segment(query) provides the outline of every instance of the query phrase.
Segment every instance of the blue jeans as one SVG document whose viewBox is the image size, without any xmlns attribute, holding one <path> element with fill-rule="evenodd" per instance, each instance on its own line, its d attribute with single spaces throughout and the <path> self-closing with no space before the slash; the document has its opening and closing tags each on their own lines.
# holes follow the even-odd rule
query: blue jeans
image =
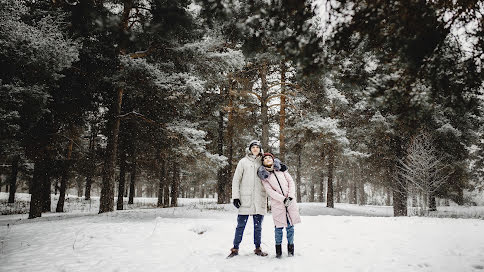
<svg viewBox="0 0 484 272">
<path fill-rule="evenodd" d="M 233 244 L 235 249 L 238 249 L 242 239 L 246 224 L 248 220 L 249 215 L 238 215 L 237 220 L 237 225 L 235 233 L 235 236 Z M 261 215 L 257 214 L 258 215 L 253 215 L 254 229 L 254 243 L 256 248 L 260 247 L 261 241 L 261 234 L 263 217 L 265 216 Z"/>
<path fill-rule="evenodd" d="M 288 220 L 286 230 L 288 244 L 294 244 L 294 227 L 292 224 L 291 226 Z M 277 228 L 276 226 L 275 229 L 275 239 L 276 245 L 280 245 L 282 244 L 283 234 L 283 227 Z"/>
</svg>

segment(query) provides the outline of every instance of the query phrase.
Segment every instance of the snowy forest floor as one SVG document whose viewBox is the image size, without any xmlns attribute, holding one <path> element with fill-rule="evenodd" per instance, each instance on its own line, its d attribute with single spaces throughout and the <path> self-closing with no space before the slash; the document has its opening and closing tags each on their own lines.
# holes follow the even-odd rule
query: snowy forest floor
<svg viewBox="0 0 484 272">
<path fill-rule="evenodd" d="M 262 248 L 269 253 L 269 257 L 259 257 L 253 254 L 253 228 L 251 218 L 246 228 L 240 250 L 240 255 L 232 259 L 226 259 L 232 244 L 236 221 L 237 211 L 232 205 L 218 205 L 209 200 L 179 199 L 182 207 L 158 209 L 136 209 L 97 214 L 93 212 L 47 213 L 41 218 L 25 220 L 26 214 L 0 216 L 0 271 L 225 271 L 425 271 L 484 271 L 484 220 L 470 219 L 412 217 L 391 217 L 391 207 L 363 206 L 336 203 L 336 209 L 325 208 L 321 203 L 300 203 L 303 223 L 295 226 L 295 257 L 287 257 L 286 245 L 283 243 L 283 259 L 275 259 L 273 222 L 270 213 L 263 220 Z"/>
</svg>

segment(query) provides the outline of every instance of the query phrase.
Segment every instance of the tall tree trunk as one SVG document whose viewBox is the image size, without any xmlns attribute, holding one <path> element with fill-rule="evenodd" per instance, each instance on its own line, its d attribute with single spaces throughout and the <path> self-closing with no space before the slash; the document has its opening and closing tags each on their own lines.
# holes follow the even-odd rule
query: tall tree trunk
<svg viewBox="0 0 484 272">
<path fill-rule="evenodd" d="M 429 211 L 437 211 L 437 207 L 435 195 L 433 194 L 429 194 Z"/>
<path fill-rule="evenodd" d="M 286 110 L 285 112 L 286 106 L 286 65 L 284 60 L 282 60 L 280 64 L 281 81 L 281 85 L 280 108 L 280 118 L 279 127 L 280 125 L 279 134 L 279 141 L 280 141 L 279 145 L 280 149 L 279 156 L 282 161 L 285 161 L 285 154 L 286 150 L 285 145 L 285 130 Z"/>
<path fill-rule="evenodd" d="M 133 133 L 130 137 L 131 145 L 131 163 L 132 161 L 131 167 L 130 184 L 129 189 L 129 193 L 128 204 L 133 204 L 134 202 L 134 197 L 136 197 L 136 191 L 141 191 L 136 189 L 137 182 L 136 184 L 138 172 L 137 174 L 137 158 L 138 150 L 136 134 L 137 129 L 137 125 L 136 121 L 132 120 L 130 122 L 130 128 L 129 128 L 132 132 Z"/>
<path fill-rule="evenodd" d="M 315 188 L 315 184 L 313 183 L 311 183 L 310 188 L 309 198 L 309 202 L 314 202 Z"/>
<path fill-rule="evenodd" d="M 168 168 L 169 164 L 167 160 L 165 163 L 165 172 L 163 188 L 164 193 L 163 200 L 163 207 L 169 207 L 170 205 L 170 185 L 169 178 L 168 178 L 170 173 L 168 172 L 170 172 Z"/>
<path fill-rule="evenodd" d="M 267 101 L 268 95 L 267 72 L 268 66 L 267 61 L 263 61 L 263 63 L 260 68 L 259 73 L 261 80 L 261 112 L 262 134 L 262 148 L 266 149 L 266 151 L 269 151 L 269 132 L 268 109 Z"/>
<path fill-rule="evenodd" d="M 327 196 L 327 207 L 332 208 L 334 208 L 334 201 L 333 188 L 334 168 L 334 146 L 331 145 L 329 149 L 328 160 L 328 175 Z"/>
<path fill-rule="evenodd" d="M 72 138 L 69 142 L 66 153 L 66 159 L 63 163 L 64 165 L 61 180 L 59 196 L 59 199 L 57 203 L 56 212 L 63 212 L 65 197 L 68 179 L 71 162 L 71 157 L 73 146 L 73 142 Z"/>
<path fill-rule="evenodd" d="M 135 192 L 135 188 L 137 173 L 137 165 L 136 160 L 137 162 L 135 150 L 132 151 L 134 152 L 132 166 L 131 171 L 130 182 L 129 197 L 128 204 L 133 204 L 134 202 Z"/>
<path fill-rule="evenodd" d="M 297 202 L 300 203 L 301 201 L 301 157 L 302 151 L 300 146 L 297 146 L 297 158 L 296 177 L 296 188 Z"/>
<path fill-rule="evenodd" d="M 124 206 L 124 201 L 123 196 L 125 191 L 126 177 L 126 154 L 125 145 L 123 145 L 122 148 L 120 155 L 120 169 L 118 185 L 118 189 L 117 206 L 116 210 L 123 210 Z"/>
<path fill-rule="evenodd" d="M 233 145 L 234 129 L 234 125 L 233 100 L 231 95 L 229 95 L 229 108 L 230 110 L 228 115 L 227 132 L 228 161 L 228 165 L 226 167 L 224 172 L 225 178 L 225 199 L 224 203 L 229 203 L 231 198 L 231 191 L 232 193 L 231 186 L 230 177 L 232 177 L 233 159 Z"/>
<path fill-rule="evenodd" d="M 90 176 L 89 174 L 86 178 L 85 193 L 85 200 L 90 200 L 91 194 L 92 178 L 91 174 Z"/>
<path fill-rule="evenodd" d="M 166 160 L 160 156 L 160 172 L 158 192 L 158 196 L 157 207 L 163 207 L 163 199 L 164 193 L 163 191 L 165 186 L 164 185 L 166 182 L 166 169 L 165 171 L 166 165 Z"/>
<path fill-rule="evenodd" d="M 323 202 L 324 202 L 324 183 L 325 177 L 324 173 L 324 169 L 323 167 L 321 171 L 320 182 L 320 188 L 319 197 L 318 201 L 322 203 Z M 321 160 L 321 164 L 324 165 L 325 161 L 326 154 L 322 151 L 320 156 Z"/>
<path fill-rule="evenodd" d="M 18 172 L 20 158 L 19 156 L 15 156 L 12 161 L 11 173 L 9 177 L 9 181 L 8 184 L 10 184 L 9 192 L 9 196 L 8 203 L 14 203 L 15 201 L 15 197 L 16 187 Z"/>
<path fill-rule="evenodd" d="M 349 203 L 352 204 L 356 204 L 357 202 L 357 185 L 358 181 L 357 176 L 355 172 L 355 167 L 352 163 L 348 166 L 352 169 L 348 171 L 351 171 L 351 180 L 349 183 L 350 188 L 349 195 Z"/>
<path fill-rule="evenodd" d="M 49 165 L 49 163 L 52 163 L 52 160 L 46 160 L 46 163 L 43 168 L 44 173 L 42 176 L 42 180 L 42 211 L 44 212 L 50 212 L 51 210 L 51 173 Z"/>
<path fill-rule="evenodd" d="M 393 179 L 393 204 L 394 216 L 407 216 L 407 205 L 408 189 L 404 183 L 400 181 L 398 176 L 394 176 Z M 396 145 L 395 143 L 396 151 L 396 157 L 401 160 L 404 158 L 404 152 L 402 147 L 403 145 L 401 139 L 397 138 L 395 139 Z M 398 160 L 393 162 L 393 169 L 389 173 L 396 173 L 397 171 L 399 162 Z"/>
<path fill-rule="evenodd" d="M 406 216 L 407 214 L 407 199 L 406 188 L 399 182 L 395 182 L 393 190 L 393 204 L 394 216 Z"/>
<path fill-rule="evenodd" d="M 38 218 L 36 217 L 41 217 L 42 212 L 43 208 L 43 195 L 42 197 L 43 189 L 43 185 L 46 173 L 44 168 L 46 163 L 43 158 L 35 161 L 34 167 L 34 171 L 31 183 L 29 184 L 31 185 L 29 189 L 31 194 L 30 208 L 29 213 L 29 219 Z"/>
<path fill-rule="evenodd" d="M 95 150 L 97 133 L 98 133 L 97 129 L 96 127 L 95 129 L 93 124 L 91 127 L 91 133 L 89 143 L 89 152 L 88 159 L 89 169 L 87 169 L 86 179 L 85 192 L 85 200 L 90 200 L 91 193 L 92 179 L 94 175 L 96 167 L 96 159 Z"/>
<path fill-rule="evenodd" d="M 102 179 L 102 184 L 100 202 L 100 206 L 99 213 L 109 212 L 114 210 L 114 182 L 115 174 L 114 176 L 117 153 L 118 141 L 119 130 L 120 126 L 120 121 L 119 116 L 121 112 L 122 99 L 123 95 L 123 89 L 119 88 L 117 94 L 117 100 L 112 109 L 111 110 L 112 118 L 112 122 L 106 150 Z"/>
<path fill-rule="evenodd" d="M 227 186 L 227 184 L 226 186 L 227 180 L 225 176 L 225 170 L 226 169 L 222 168 L 218 170 L 217 175 L 217 194 L 218 196 L 217 203 L 220 204 L 226 203 L 228 192 L 225 190 Z M 223 155 L 223 151 L 224 137 L 223 138 L 224 130 L 224 124 L 223 117 L 224 119 L 224 114 L 222 110 L 219 111 L 218 128 L 218 140 L 217 138 L 218 155 L 222 156 Z"/>
<path fill-rule="evenodd" d="M 121 112 L 123 93 L 124 92 L 123 88 L 119 88 L 117 92 L 117 97 L 110 110 L 111 120 L 110 132 L 109 132 L 103 169 L 102 180 L 102 184 L 99 213 L 114 211 L 114 190 L 115 168 L 117 155 L 119 128 L 120 130 L 120 120 L 119 116 Z M 130 17 L 130 13 L 133 7 L 133 0 L 123 0 L 123 10 L 119 28 L 120 33 L 127 31 Z M 120 40 L 119 54 L 124 54 L 127 46 L 127 40 Z"/>
<path fill-rule="evenodd" d="M 391 202 L 392 198 L 391 200 L 392 197 L 392 193 L 391 189 L 385 188 L 387 195 L 386 199 L 385 204 L 388 206 L 392 205 L 392 200 Z"/>
<path fill-rule="evenodd" d="M 365 184 L 363 179 L 361 178 L 357 178 L 358 190 L 358 204 L 361 205 L 366 205 L 367 203 L 366 204 L 367 199 L 365 189 L 364 191 L 364 186 Z M 359 165 L 358 166 L 358 170 L 360 170 Z"/>
<path fill-rule="evenodd" d="M 83 194 L 83 185 L 82 180 L 81 180 L 78 178 L 76 178 L 77 192 L 78 199 L 79 198 L 81 198 Z"/>
<path fill-rule="evenodd" d="M 179 177 L 180 173 L 179 172 L 179 166 L 177 163 L 173 162 L 173 167 L 172 165 L 173 173 L 173 174 L 171 186 L 171 206 L 173 207 L 177 207 L 177 203 L 179 188 Z"/>
<path fill-rule="evenodd" d="M 340 179 L 335 176 L 334 181 L 334 187 L 336 199 L 336 203 L 341 203 L 341 183 Z"/>
</svg>

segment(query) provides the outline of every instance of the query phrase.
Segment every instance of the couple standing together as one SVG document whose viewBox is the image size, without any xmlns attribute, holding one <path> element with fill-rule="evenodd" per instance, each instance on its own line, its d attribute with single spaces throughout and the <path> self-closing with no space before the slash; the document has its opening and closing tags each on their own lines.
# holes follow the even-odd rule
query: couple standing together
<svg viewBox="0 0 484 272">
<path fill-rule="evenodd" d="M 282 246 L 283 228 L 286 228 L 287 239 L 288 243 L 288 256 L 294 256 L 294 224 L 301 222 L 295 198 L 295 184 L 292 178 L 288 172 L 287 167 L 283 164 L 270 153 L 263 153 L 261 145 L 259 141 L 253 139 L 248 146 L 248 153 L 244 158 L 239 161 L 235 171 L 232 183 L 232 192 L 233 204 L 238 210 L 237 225 L 232 249 L 229 258 L 238 255 L 239 248 L 249 216 L 253 216 L 254 230 L 254 241 L 255 247 L 254 254 L 261 256 L 269 255 L 261 250 L 261 235 L 263 218 L 267 211 L 267 194 L 271 199 L 271 206 L 275 229 L 275 239 L 276 257 L 281 259 L 282 253 Z"/>
</svg>

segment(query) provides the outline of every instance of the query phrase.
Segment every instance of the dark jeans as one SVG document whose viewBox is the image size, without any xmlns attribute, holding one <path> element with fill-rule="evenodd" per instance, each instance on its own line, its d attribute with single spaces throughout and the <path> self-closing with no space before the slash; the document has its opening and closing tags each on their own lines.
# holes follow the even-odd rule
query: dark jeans
<svg viewBox="0 0 484 272">
<path fill-rule="evenodd" d="M 248 219 L 249 215 L 238 215 L 237 220 L 237 225 L 235 233 L 235 236 L 233 244 L 235 249 L 238 249 L 240 244 L 242 240 L 243 235 Z M 261 215 L 257 214 L 258 215 L 253 215 L 254 229 L 254 243 L 256 248 L 260 247 L 261 241 L 261 234 L 263 217 L 265 216 Z"/>
</svg>

